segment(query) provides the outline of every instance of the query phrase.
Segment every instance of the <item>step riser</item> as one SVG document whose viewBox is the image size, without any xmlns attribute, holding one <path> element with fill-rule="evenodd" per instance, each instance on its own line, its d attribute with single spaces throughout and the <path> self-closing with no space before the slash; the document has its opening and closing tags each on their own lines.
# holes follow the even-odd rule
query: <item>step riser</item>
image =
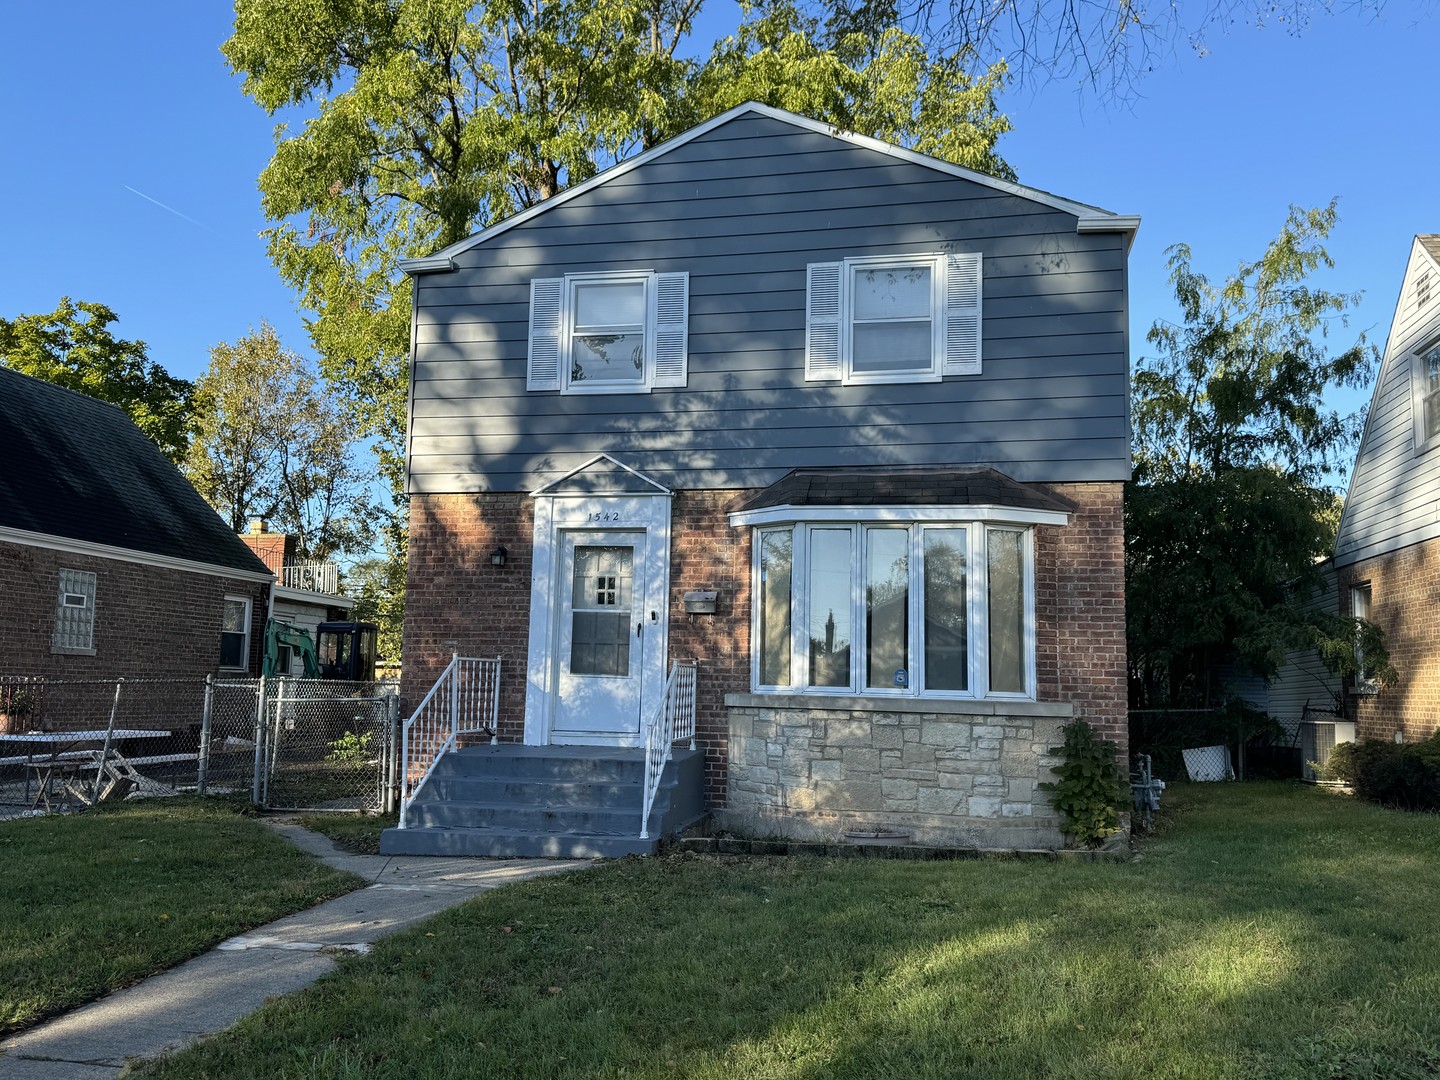
<svg viewBox="0 0 1440 1080">
<path fill-rule="evenodd" d="M 641 806 L 637 802 L 633 807 L 622 809 L 548 809 L 525 807 L 500 807 L 448 802 L 414 803 L 407 815 L 407 824 L 417 827 L 456 828 L 480 828 L 546 834 L 569 832 L 622 835 L 639 832 Z M 665 818 L 664 810 L 652 810 L 649 821 L 652 829 L 660 830 Z"/>
<path fill-rule="evenodd" d="M 436 776 L 426 785 L 425 797 L 429 800 L 446 800 L 485 803 L 505 803 L 545 807 L 618 807 L 628 805 L 639 806 L 642 798 L 643 785 L 596 782 L 518 780 L 495 780 L 470 777 Z M 668 788 L 662 787 L 656 802 L 668 795 Z"/>
<path fill-rule="evenodd" d="M 631 855 L 653 855 L 658 848 L 659 838 L 641 842 L 637 837 L 585 837 L 558 835 L 553 836 L 494 833 L 479 830 L 388 829 L 381 836 L 381 854 L 484 858 L 556 858 L 579 859 L 619 858 Z"/>
<path fill-rule="evenodd" d="M 474 756 L 462 752 L 445 755 L 437 765 L 434 775 L 498 781 L 531 779 L 581 782 L 642 784 L 644 780 L 644 763 L 640 760 L 548 758 L 507 758 L 496 756 Z"/>
</svg>

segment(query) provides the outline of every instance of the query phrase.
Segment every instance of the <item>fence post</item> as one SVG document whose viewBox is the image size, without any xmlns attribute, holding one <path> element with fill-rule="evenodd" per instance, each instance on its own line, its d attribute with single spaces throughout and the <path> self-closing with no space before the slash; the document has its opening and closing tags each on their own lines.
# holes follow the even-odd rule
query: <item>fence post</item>
<svg viewBox="0 0 1440 1080">
<path fill-rule="evenodd" d="M 252 785 L 252 804 L 261 806 L 261 776 L 264 763 L 265 723 L 267 681 L 263 674 L 259 680 L 257 692 L 257 706 L 255 728 L 255 752 Z"/>
<path fill-rule="evenodd" d="M 206 674 L 205 686 L 197 765 L 197 794 L 202 795 L 206 794 L 208 763 L 213 713 L 214 691 L 214 674 Z"/>
<path fill-rule="evenodd" d="M 392 812 L 396 809 L 398 772 L 399 724 L 398 693 L 393 695 L 386 694 L 386 749 L 387 753 L 383 809 L 386 814 Z"/>
</svg>

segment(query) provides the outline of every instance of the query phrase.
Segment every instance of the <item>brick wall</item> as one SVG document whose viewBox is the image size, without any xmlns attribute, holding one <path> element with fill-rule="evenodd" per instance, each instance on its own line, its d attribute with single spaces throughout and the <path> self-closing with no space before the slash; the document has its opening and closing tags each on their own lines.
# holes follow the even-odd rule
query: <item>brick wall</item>
<svg viewBox="0 0 1440 1080">
<path fill-rule="evenodd" d="M 1075 718 L 1086 720 L 1103 736 L 1119 744 L 1121 760 L 1128 760 L 1127 657 L 1125 629 L 1123 483 L 1077 483 L 1049 485 L 1049 490 L 1076 503 L 1077 509 L 1066 526 L 1039 526 L 1036 539 L 1037 675 L 1039 700 L 1073 704 Z"/>
<path fill-rule="evenodd" d="M 504 741 L 523 741 L 532 559 L 533 499 L 517 494 L 419 495 L 411 499 L 405 622 L 403 630 L 401 708 L 406 715 L 419 704 L 456 652 L 466 657 L 502 657 L 499 732 Z M 490 555 L 498 545 L 508 549 L 504 567 L 493 567 Z"/>
<path fill-rule="evenodd" d="M 401 708 L 413 710 L 457 650 L 461 655 L 502 657 L 500 735 L 506 741 L 523 740 L 532 562 L 533 500 L 521 494 L 417 495 L 412 500 Z M 1122 484 L 1054 484 L 1050 489 L 1078 506 L 1068 526 L 1036 529 L 1037 668 L 1039 700 L 1073 704 L 1074 714 L 1126 747 L 1126 712 Z M 673 659 L 701 658 L 696 735 L 707 751 L 707 795 L 714 806 L 726 799 L 729 722 L 724 695 L 749 691 L 751 530 L 730 528 L 725 512 L 751 494 L 743 491 L 678 492 L 672 504 L 669 656 Z M 682 594 L 695 589 L 717 590 L 717 614 L 685 617 Z M 489 555 L 498 544 L 507 547 L 507 565 L 493 568 Z"/>
<path fill-rule="evenodd" d="M 1368 582 L 1371 587 L 1371 620 L 1384 631 L 1387 650 L 1399 679 L 1373 695 L 1350 694 L 1349 702 L 1359 738 L 1392 739 L 1398 730 L 1407 742 L 1423 741 L 1440 729 L 1440 541 L 1430 541 L 1337 569 L 1339 614 L 1351 615 L 1351 586 Z"/>
<path fill-rule="evenodd" d="M 130 677 L 200 677 L 217 671 L 224 596 L 247 596 L 253 601 L 248 669 L 258 676 L 269 584 L 0 542 L 0 673 L 63 679 Z M 62 568 L 96 574 L 96 598 L 93 631 L 94 655 L 59 654 L 51 651 Z"/>
</svg>

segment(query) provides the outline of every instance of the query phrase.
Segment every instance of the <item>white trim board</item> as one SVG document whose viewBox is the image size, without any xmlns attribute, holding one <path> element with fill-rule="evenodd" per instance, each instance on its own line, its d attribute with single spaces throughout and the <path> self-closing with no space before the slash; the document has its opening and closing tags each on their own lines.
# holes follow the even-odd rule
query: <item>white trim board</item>
<svg viewBox="0 0 1440 1080">
<path fill-rule="evenodd" d="M 729 122 L 747 114 L 763 116 L 968 181 L 1077 216 L 1077 232 L 1125 232 L 1132 243 L 1141 218 L 1137 215 L 1120 215 L 1038 189 L 1010 182 L 864 135 L 851 132 L 784 110 L 752 101 L 741 104 L 634 157 L 618 163 L 587 180 L 426 257 L 401 260 L 398 266 L 410 275 L 454 270 L 453 258 L 541 214 L 675 150 Z"/>
<path fill-rule="evenodd" d="M 248 571 L 68 538 L 0 527 L 0 541 L 24 546 L 187 572 L 257 582 L 274 582 L 275 576 L 269 572 Z"/>
<path fill-rule="evenodd" d="M 754 526 L 799 523 L 833 522 L 850 523 L 898 522 L 975 522 L 1029 525 L 1037 524 L 1065 526 L 1071 516 L 1067 512 L 988 505 L 920 505 L 876 506 L 866 505 L 828 506 L 791 505 L 787 504 L 728 514 L 731 526 Z"/>
</svg>

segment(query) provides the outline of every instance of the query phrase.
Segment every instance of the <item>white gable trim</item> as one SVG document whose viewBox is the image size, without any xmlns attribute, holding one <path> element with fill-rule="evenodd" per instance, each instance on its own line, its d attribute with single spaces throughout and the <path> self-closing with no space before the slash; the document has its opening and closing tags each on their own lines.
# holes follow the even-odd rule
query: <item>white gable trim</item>
<svg viewBox="0 0 1440 1080">
<path fill-rule="evenodd" d="M 529 493 L 531 497 L 537 497 L 556 494 L 549 489 L 555 488 L 601 461 L 606 461 L 625 471 L 644 483 L 655 489 L 655 494 L 671 496 L 672 491 L 652 478 L 625 464 L 607 453 L 601 453 L 566 473 L 555 480 L 551 481 Z M 595 492 L 573 497 L 595 498 Z M 620 494 L 635 494 L 633 493 L 616 493 Z"/>
<path fill-rule="evenodd" d="M 1077 217 L 1079 232 L 1127 232 L 1132 241 L 1140 219 L 1135 215 L 1119 215 L 1034 188 L 1007 181 L 858 133 L 849 132 L 810 118 L 752 101 L 735 107 L 636 156 L 616 164 L 589 179 L 429 256 L 399 261 L 400 269 L 413 275 L 454 270 L 453 258 L 543 213 L 669 153 L 746 114 L 763 116 L 864 148 L 1044 205 Z"/>
<path fill-rule="evenodd" d="M 102 558 L 128 563 L 256 582 L 272 582 L 276 579 L 271 572 L 248 571 L 57 536 L 0 527 L 0 541 L 58 552 Z"/>
</svg>

